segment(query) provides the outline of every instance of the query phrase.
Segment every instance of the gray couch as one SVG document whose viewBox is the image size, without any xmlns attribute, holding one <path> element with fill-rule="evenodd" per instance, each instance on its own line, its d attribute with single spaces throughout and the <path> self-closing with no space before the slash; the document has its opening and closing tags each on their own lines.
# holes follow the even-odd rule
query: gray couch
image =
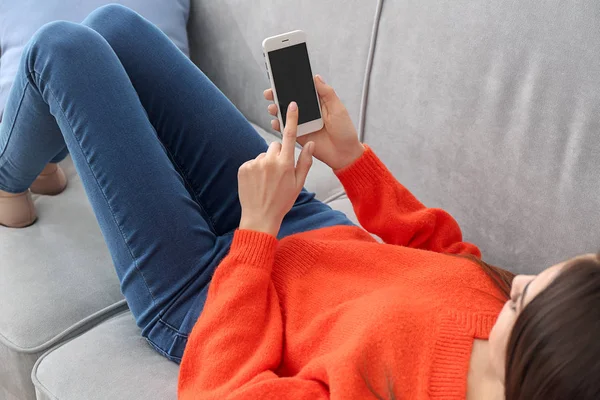
<svg viewBox="0 0 600 400">
<path fill-rule="evenodd" d="M 260 46 L 262 38 L 297 28 L 307 31 L 314 70 L 335 87 L 348 108 L 362 136 L 401 181 L 427 205 L 445 208 L 460 222 L 466 239 L 479 245 L 487 261 L 520 272 L 536 273 L 551 264 L 577 254 L 598 250 L 600 240 L 600 173 L 600 41 L 596 33 L 600 4 L 595 0 L 582 0 L 575 5 L 557 1 L 548 2 L 480 0 L 400 0 L 210 1 L 194 0 L 189 28 L 192 58 L 254 124 L 266 141 L 274 140 L 261 91 L 268 86 Z M 175 399 L 178 367 L 155 353 L 145 342 L 126 307 L 109 256 L 79 180 L 67 160 L 71 186 L 59 198 L 36 198 L 40 219 L 33 227 L 22 230 L 0 229 L 0 400 L 56 399 Z M 355 218 L 338 180 L 324 165 L 316 163 L 306 186 L 325 202 Z"/>
</svg>

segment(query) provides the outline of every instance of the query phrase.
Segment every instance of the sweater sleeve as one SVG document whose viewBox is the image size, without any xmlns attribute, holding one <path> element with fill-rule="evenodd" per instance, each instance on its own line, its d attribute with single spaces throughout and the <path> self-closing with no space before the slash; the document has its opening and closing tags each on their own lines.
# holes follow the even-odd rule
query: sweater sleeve
<svg viewBox="0 0 600 400">
<path fill-rule="evenodd" d="M 462 233 L 456 221 L 446 211 L 435 208 L 426 208 L 410 191 L 400 184 L 368 145 L 362 145 L 366 148 L 362 156 L 352 164 L 342 169 L 334 171 L 344 187 L 360 223 L 368 231 L 379 236 L 385 243 L 423 249 L 438 252 L 461 254 L 470 254 L 480 257 L 480 250 L 474 245 L 462 241 Z"/>
<path fill-rule="evenodd" d="M 282 317 L 278 298 L 271 279 L 275 251 L 278 243 L 274 236 L 260 232 L 239 229 L 235 232 L 229 253 L 222 261 L 215 273 L 209 288 L 206 304 L 188 340 L 180 370 L 178 391 L 180 400 L 204 399 L 328 399 L 327 391 L 317 382 L 293 378 L 279 378 L 274 371 L 280 366 L 283 343 Z"/>
</svg>

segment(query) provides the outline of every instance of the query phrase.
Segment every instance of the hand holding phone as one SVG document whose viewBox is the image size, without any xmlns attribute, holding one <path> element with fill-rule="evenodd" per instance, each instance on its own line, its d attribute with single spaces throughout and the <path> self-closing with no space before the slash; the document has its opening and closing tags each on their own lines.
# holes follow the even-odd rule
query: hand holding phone
<svg viewBox="0 0 600 400">
<path fill-rule="evenodd" d="M 323 126 L 320 130 L 298 137 L 297 142 L 304 146 L 308 142 L 315 142 L 314 156 L 336 171 L 351 164 L 363 154 L 364 148 L 358 138 L 357 132 L 346 108 L 332 87 L 325 82 L 318 74 L 313 80 L 319 97 Z M 278 116 L 278 104 L 269 104 L 268 111 L 271 115 Z M 272 89 L 264 90 L 264 98 L 269 101 L 274 101 L 274 95 Z M 272 120 L 272 128 L 281 132 L 280 120 Z"/>
<path fill-rule="evenodd" d="M 315 145 L 309 142 L 302 150 L 297 162 L 295 160 L 295 150 L 299 110 L 295 102 L 291 102 L 287 111 L 289 122 L 284 131 L 282 143 L 275 141 L 270 144 L 267 151 L 258 155 L 255 159 L 249 160 L 240 166 L 238 173 L 238 191 L 242 210 L 239 228 L 264 232 L 277 237 L 283 219 L 293 206 L 304 185 L 305 181 L 313 160 L 312 156 Z"/>
</svg>

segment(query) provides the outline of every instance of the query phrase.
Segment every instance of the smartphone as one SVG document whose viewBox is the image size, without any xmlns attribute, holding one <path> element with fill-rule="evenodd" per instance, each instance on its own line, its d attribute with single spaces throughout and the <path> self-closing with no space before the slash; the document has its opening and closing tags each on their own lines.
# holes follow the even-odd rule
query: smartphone
<svg viewBox="0 0 600 400">
<path fill-rule="evenodd" d="M 295 101 L 299 108 L 299 116 L 297 136 L 303 135 L 320 130 L 323 126 L 320 104 L 313 78 L 306 41 L 306 35 L 301 29 L 267 38 L 262 43 L 267 73 L 274 96 L 274 100 L 278 107 L 278 117 L 282 131 L 285 126 L 287 109 L 290 102 Z"/>
</svg>

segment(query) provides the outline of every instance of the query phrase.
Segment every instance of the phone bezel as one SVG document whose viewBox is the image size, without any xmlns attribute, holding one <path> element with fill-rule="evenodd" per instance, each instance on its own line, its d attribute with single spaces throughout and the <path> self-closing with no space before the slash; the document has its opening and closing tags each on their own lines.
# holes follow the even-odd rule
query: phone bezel
<svg viewBox="0 0 600 400">
<path fill-rule="evenodd" d="M 279 105 L 276 88 L 274 83 L 269 56 L 268 55 L 269 52 L 304 43 L 308 46 L 305 32 L 298 30 L 293 31 L 267 38 L 262 42 L 263 51 L 263 55 L 265 59 L 265 64 L 269 81 L 273 91 L 275 104 Z M 317 131 L 323 128 L 323 121 L 321 113 L 321 107 L 319 98 L 317 94 L 316 98 L 319 109 L 320 118 L 298 125 L 297 136 L 300 136 Z M 283 133 L 284 125 L 281 110 L 280 111 L 278 106 L 278 117 Z M 310 52 L 309 54 L 309 64 L 310 62 Z M 317 92 L 315 86 L 315 94 Z"/>
</svg>

